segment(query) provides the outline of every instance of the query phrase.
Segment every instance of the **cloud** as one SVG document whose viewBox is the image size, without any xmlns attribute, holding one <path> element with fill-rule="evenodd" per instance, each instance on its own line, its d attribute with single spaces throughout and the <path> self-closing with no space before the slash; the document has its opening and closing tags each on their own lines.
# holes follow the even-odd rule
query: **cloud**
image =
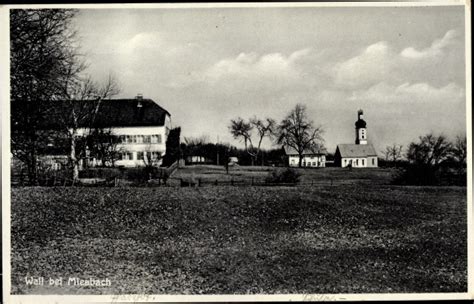
<svg viewBox="0 0 474 304">
<path fill-rule="evenodd" d="M 124 42 L 124 46 L 123 50 L 127 52 L 139 51 L 146 49 L 162 49 L 166 46 L 163 35 L 158 32 L 143 32 L 137 34 L 130 39 L 128 41 Z"/>
<path fill-rule="evenodd" d="M 412 47 L 405 48 L 400 54 L 405 58 L 416 59 L 420 59 L 433 58 L 438 57 L 443 55 L 446 48 L 450 47 L 452 45 L 457 41 L 459 34 L 456 30 L 450 30 L 440 39 L 436 39 L 431 45 L 430 47 L 423 49 L 419 51 Z"/>
<path fill-rule="evenodd" d="M 156 31 L 151 32 L 142 32 L 135 35 L 131 38 L 122 42 L 119 47 L 119 51 L 128 55 L 139 54 L 149 54 L 151 53 L 155 56 L 171 57 L 186 56 L 190 56 L 194 52 L 198 51 L 201 47 L 198 43 L 190 41 L 176 41 L 168 34 Z"/>
<path fill-rule="evenodd" d="M 351 101 L 362 101 L 381 104 L 385 103 L 397 104 L 404 107 L 415 104 L 429 106 L 438 106 L 441 104 L 451 104 L 460 102 L 464 102 L 464 89 L 453 82 L 441 87 L 435 87 L 427 83 L 404 83 L 400 85 L 393 85 L 385 82 L 381 82 L 373 86 L 366 90 L 361 90 L 353 93 L 353 95 L 348 99 Z"/>
<path fill-rule="evenodd" d="M 445 65 L 446 71 L 452 73 L 452 62 L 458 62 L 458 52 L 455 54 L 452 53 L 462 48 L 452 47 L 459 42 L 459 33 L 455 30 L 449 30 L 442 38 L 434 40 L 429 48 L 418 50 L 412 47 L 405 48 L 400 52 L 396 51 L 394 47 L 387 42 L 383 41 L 378 42 L 367 47 L 356 56 L 342 62 L 336 63 L 331 73 L 336 86 L 341 89 L 355 89 L 366 88 L 374 85 L 382 81 L 391 83 L 418 82 L 428 79 L 452 78 L 452 75 L 444 75 L 440 73 L 433 75 L 433 71 L 438 70 Z"/>
<path fill-rule="evenodd" d="M 280 53 L 271 53 L 260 55 L 254 52 L 246 53 L 240 53 L 237 57 L 224 59 L 219 61 L 205 71 L 204 74 L 206 78 L 210 83 L 214 84 L 222 80 L 227 80 L 231 79 L 238 80 L 261 81 L 271 80 L 273 81 L 278 80 L 295 81 L 299 79 L 301 74 L 301 70 L 297 65 L 298 61 L 310 53 L 310 49 L 304 49 L 293 52 L 288 57 Z"/>
<path fill-rule="evenodd" d="M 369 46 L 358 55 L 348 60 L 336 64 L 332 72 L 333 77 L 336 85 L 343 87 L 354 87 L 366 85 L 372 83 L 377 80 L 389 77 L 396 63 L 393 61 L 394 53 L 386 41 L 381 41 Z"/>
</svg>

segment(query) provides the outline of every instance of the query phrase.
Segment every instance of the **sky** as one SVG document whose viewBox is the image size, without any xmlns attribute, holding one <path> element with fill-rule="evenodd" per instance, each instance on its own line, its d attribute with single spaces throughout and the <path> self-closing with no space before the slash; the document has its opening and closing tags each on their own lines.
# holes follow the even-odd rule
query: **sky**
<svg viewBox="0 0 474 304">
<path fill-rule="evenodd" d="M 98 81 L 104 81 L 110 73 L 117 78 L 122 91 L 116 98 L 132 98 L 139 94 L 152 99 L 170 112 L 174 126 L 181 126 L 181 137 L 207 137 L 212 143 L 217 141 L 242 146 L 240 141 L 232 138 L 228 129 L 230 120 L 239 117 L 246 119 L 255 116 L 262 118 L 270 117 L 280 122 L 298 102 L 304 104 L 315 125 L 323 127 L 325 144 L 329 152 L 334 152 L 337 144 L 355 142 L 354 124 L 358 109 L 363 109 L 367 127 L 368 139 L 380 153 L 387 146 L 395 143 L 406 146 L 420 136 L 432 132 L 453 138 L 466 132 L 465 54 L 464 6 L 440 7 L 369 7 L 231 8 L 129 9 L 80 9 L 74 24 L 83 55 L 89 66 L 87 72 Z M 265 140 L 264 148 L 274 147 L 269 140 Z"/>
</svg>

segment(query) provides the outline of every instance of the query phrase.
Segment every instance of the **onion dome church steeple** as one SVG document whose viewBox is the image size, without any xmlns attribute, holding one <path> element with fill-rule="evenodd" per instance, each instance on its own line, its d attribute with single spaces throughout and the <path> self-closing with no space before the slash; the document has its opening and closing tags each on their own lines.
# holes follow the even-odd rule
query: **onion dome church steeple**
<svg viewBox="0 0 474 304">
<path fill-rule="evenodd" d="M 367 136 L 366 123 L 364 119 L 363 121 L 363 110 L 359 109 L 361 110 L 358 110 L 358 119 L 355 123 L 356 134 L 356 138 L 355 143 L 358 144 L 363 145 L 367 144 Z"/>
</svg>

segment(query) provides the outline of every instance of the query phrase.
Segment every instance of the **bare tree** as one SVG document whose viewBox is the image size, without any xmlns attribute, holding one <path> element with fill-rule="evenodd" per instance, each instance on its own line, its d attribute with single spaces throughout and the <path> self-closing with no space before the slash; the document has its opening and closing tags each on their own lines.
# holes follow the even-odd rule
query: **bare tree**
<svg viewBox="0 0 474 304">
<path fill-rule="evenodd" d="M 457 136 L 452 148 L 452 156 L 455 161 L 461 170 L 462 170 L 466 167 L 467 151 L 467 140 L 466 136 Z"/>
<path fill-rule="evenodd" d="M 68 73 L 73 53 L 72 45 L 74 34 L 70 29 L 70 24 L 76 13 L 74 10 L 54 9 L 11 9 L 10 14 L 10 43 L 11 123 L 11 138 L 12 154 L 27 166 L 29 181 L 32 185 L 37 183 L 38 151 L 45 142 L 41 129 L 50 106 L 49 102 L 62 94 L 65 77 Z"/>
<path fill-rule="evenodd" d="M 160 161 L 163 159 L 163 155 L 159 152 L 153 151 L 152 145 L 150 144 L 148 145 L 147 145 L 143 151 L 143 164 L 147 167 L 152 168 L 157 167 L 160 165 Z"/>
<path fill-rule="evenodd" d="M 452 148 L 452 144 L 447 140 L 445 136 L 441 135 L 437 136 L 431 133 L 426 135 L 419 138 L 419 142 L 414 142 L 410 143 L 407 153 L 407 159 L 414 164 L 431 166 L 436 168 L 443 162 L 447 160 L 451 156 Z"/>
<path fill-rule="evenodd" d="M 104 84 L 100 85 L 92 80 L 89 76 L 84 77 L 78 76 L 84 64 L 71 64 L 71 72 L 63 90 L 64 98 L 58 102 L 57 110 L 59 110 L 57 115 L 63 130 L 67 136 L 70 142 L 70 154 L 69 156 L 72 168 L 72 180 L 77 181 L 79 177 L 79 166 L 80 160 L 85 152 L 83 149 L 77 149 L 77 143 L 91 134 L 100 105 L 102 100 L 107 99 L 119 93 L 119 87 L 116 80 L 113 76 L 109 76 Z"/>
<path fill-rule="evenodd" d="M 276 121 L 271 118 L 266 118 L 262 120 L 256 117 L 254 117 L 250 119 L 250 124 L 257 130 L 258 140 L 257 146 L 256 149 L 256 159 L 261 153 L 261 145 L 264 138 L 265 137 L 272 137 L 275 131 Z M 264 165 L 263 158 L 262 156 L 262 166 Z"/>
<path fill-rule="evenodd" d="M 315 127 L 313 121 L 308 118 L 305 105 L 297 104 L 293 110 L 282 120 L 277 129 L 277 143 L 290 147 L 296 150 L 299 156 L 299 166 L 301 168 L 304 151 L 308 149 L 311 150 L 315 150 L 321 148 L 324 141 L 322 137 L 323 131 L 322 126 Z"/>
<path fill-rule="evenodd" d="M 390 161 L 396 164 L 397 162 L 401 160 L 402 156 L 403 146 L 401 145 L 393 144 L 391 145 L 386 147 L 385 151 L 384 152 L 386 161 Z"/>
<path fill-rule="evenodd" d="M 122 149 L 119 147 L 120 141 L 118 136 L 114 135 L 110 128 L 93 128 L 87 136 L 87 148 L 90 153 L 89 156 L 98 159 L 103 167 L 110 165 L 113 167 L 115 166 L 115 162 L 119 159 L 120 154 L 122 153 Z"/>
<path fill-rule="evenodd" d="M 254 127 L 251 123 L 246 121 L 240 117 L 236 119 L 231 120 L 231 124 L 229 125 L 229 129 L 234 138 L 237 139 L 241 138 L 244 142 L 245 151 L 251 156 L 252 167 L 254 165 L 257 154 L 256 150 L 254 148 L 252 141 L 252 131 Z"/>
<path fill-rule="evenodd" d="M 52 9 L 12 9 L 10 14 L 11 58 L 11 94 L 12 114 L 11 118 L 12 128 L 12 152 L 14 156 L 27 164 L 30 182 L 35 184 L 37 179 L 37 169 L 38 151 L 45 142 L 41 132 L 51 124 L 46 118 L 53 116 L 58 120 L 53 123 L 59 132 L 65 133 L 70 139 L 70 158 L 73 169 L 73 179 L 78 180 L 78 159 L 76 151 L 79 144 L 77 130 L 88 122 L 92 122 L 100 106 L 100 102 L 92 103 L 81 103 L 77 100 L 101 100 L 116 94 L 118 86 L 114 78 L 110 76 L 103 86 L 99 86 L 88 77 L 81 76 L 86 67 L 79 53 L 74 39 L 75 33 L 71 28 L 71 23 L 76 13 L 76 10 Z"/>
<path fill-rule="evenodd" d="M 273 119 L 269 118 L 261 119 L 254 116 L 248 122 L 240 117 L 236 119 L 231 120 L 231 125 L 230 123 L 229 129 L 231 133 L 235 139 L 242 139 L 244 142 L 245 150 L 251 157 L 253 166 L 261 152 L 261 146 L 262 142 L 265 137 L 270 137 L 273 135 L 276 123 Z M 252 138 L 256 136 L 257 145 L 254 146 Z M 253 130 L 257 130 L 256 135 L 253 134 Z"/>
</svg>

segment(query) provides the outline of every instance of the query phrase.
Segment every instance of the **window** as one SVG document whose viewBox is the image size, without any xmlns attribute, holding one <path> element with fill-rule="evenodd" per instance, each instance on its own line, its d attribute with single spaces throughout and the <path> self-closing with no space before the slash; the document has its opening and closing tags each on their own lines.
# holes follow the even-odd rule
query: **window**
<svg viewBox="0 0 474 304">
<path fill-rule="evenodd" d="M 161 143 L 161 135 L 151 135 L 151 143 Z"/>
<path fill-rule="evenodd" d="M 143 138 L 144 140 L 143 135 L 137 135 L 136 137 L 137 139 L 137 143 L 143 143 Z"/>
<path fill-rule="evenodd" d="M 316 162 L 313 162 L 312 165 L 314 168 L 316 166 Z"/>
<path fill-rule="evenodd" d="M 362 161 L 362 166 L 364 166 L 364 160 L 362 158 L 361 163 Z"/>
<path fill-rule="evenodd" d="M 133 160 L 133 154 L 130 152 L 125 152 L 121 154 L 121 157 L 122 155 L 121 160 Z"/>
<path fill-rule="evenodd" d="M 149 135 L 145 135 L 143 138 L 143 143 L 151 143 L 151 136 Z"/>
<path fill-rule="evenodd" d="M 137 160 L 144 160 L 144 152 L 137 152 Z"/>
<path fill-rule="evenodd" d="M 372 165 L 375 165 L 375 160 L 376 159 L 372 158 Z"/>
<path fill-rule="evenodd" d="M 132 135 L 132 143 L 137 143 L 137 136 L 136 135 Z"/>
<path fill-rule="evenodd" d="M 161 156 L 161 152 L 158 152 L 154 151 L 156 152 L 151 152 L 151 158 L 152 160 L 156 160 L 160 158 Z"/>
<path fill-rule="evenodd" d="M 358 163 L 358 159 L 355 160 L 355 164 L 357 167 Z"/>
</svg>

